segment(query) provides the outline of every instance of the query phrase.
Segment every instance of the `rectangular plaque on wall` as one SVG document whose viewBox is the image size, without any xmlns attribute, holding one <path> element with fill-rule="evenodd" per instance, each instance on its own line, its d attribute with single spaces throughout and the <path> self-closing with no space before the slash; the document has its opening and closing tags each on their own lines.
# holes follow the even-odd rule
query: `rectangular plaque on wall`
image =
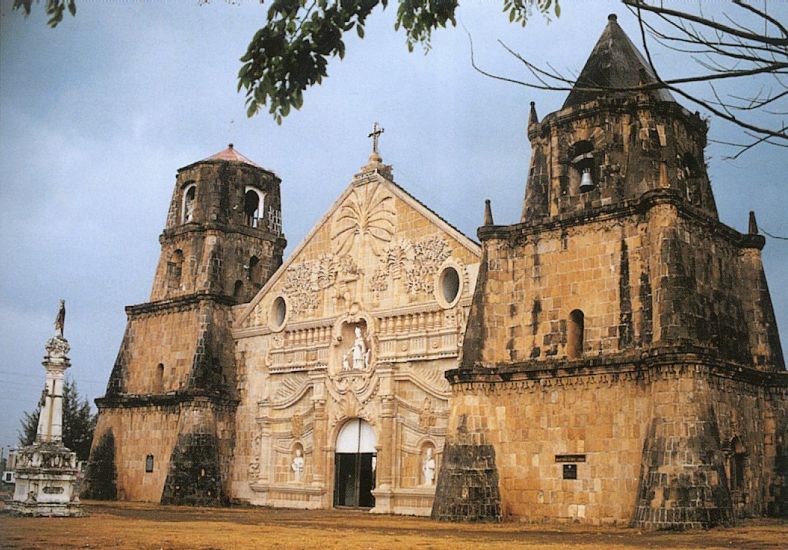
<svg viewBox="0 0 788 550">
<path fill-rule="evenodd" d="M 577 479 L 577 464 L 563 464 L 563 479 L 567 480 L 573 480 Z"/>
<path fill-rule="evenodd" d="M 565 454 L 561 455 L 555 455 L 555 463 L 571 463 L 586 462 L 586 455 L 582 454 Z"/>
</svg>

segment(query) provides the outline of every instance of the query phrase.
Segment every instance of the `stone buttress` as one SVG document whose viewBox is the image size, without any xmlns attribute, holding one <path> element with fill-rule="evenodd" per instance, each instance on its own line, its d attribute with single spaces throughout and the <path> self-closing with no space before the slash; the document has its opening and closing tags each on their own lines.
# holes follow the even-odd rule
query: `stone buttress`
<svg viewBox="0 0 788 550">
<path fill-rule="evenodd" d="M 719 221 L 705 165 L 706 123 L 679 105 L 666 90 L 625 91 L 657 80 L 643 58 L 612 16 L 562 109 L 539 120 L 533 103 L 527 128 L 533 151 L 520 224 L 494 225 L 489 207 L 479 231 L 483 257 L 469 317 L 460 367 L 447 373 L 452 389 L 444 465 L 439 475 L 433 517 L 446 520 L 516 518 L 532 521 L 573 521 L 632 524 L 644 528 L 710 527 L 743 516 L 786 513 L 784 470 L 787 378 L 779 336 L 760 255 L 765 242 L 752 215 L 749 232 L 742 234 Z"/>
<path fill-rule="evenodd" d="M 285 241 L 281 232 L 280 178 L 239 154 L 231 145 L 227 150 L 178 170 L 165 228 L 160 238 L 161 253 L 149 302 L 127 307 L 128 325 L 104 397 L 97 399 L 99 415 L 91 460 L 98 464 L 108 456 L 115 463 L 92 469 L 115 477 L 113 488 L 97 492 L 122 499 L 200 504 L 218 503 L 227 500 L 228 471 L 234 446 L 234 414 L 238 403 L 231 323 L 231 306 L 249 301 L 281 264 Z M 111 487 L 111 480 L 88 480 L 88 485 Z"/>
</svg>

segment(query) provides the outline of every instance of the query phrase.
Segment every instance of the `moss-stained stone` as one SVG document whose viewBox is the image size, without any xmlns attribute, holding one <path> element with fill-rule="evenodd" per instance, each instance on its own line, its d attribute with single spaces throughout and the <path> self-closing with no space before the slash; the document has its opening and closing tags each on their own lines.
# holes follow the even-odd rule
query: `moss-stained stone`
<svg viewBox="0 0 788 550">
<path fill-rule="evenodd" d="M 161 499 L 161 504 L 183 504 L 205 506 L 226 504 L 227 498 L 223 492 L 219 460 L 219 446 L 216 436 L 211 433 L 189 433 L 179 435 L 170 460 L 169 468 Z"/>
<path fill-rule="evenodd" d="M 98 500 L 115 500 L 117 496 L 117 488 L 116 484 L 117 472 L 115 461 L 115 442 L 112 430 L 108 429 L 103 433 L 96 436 L 98 442 L 93 447 L 82 484 L 81 498 Z"/>
<path fill-rule="evenodd" d="M 434 519 L 442 521 L 466 521 L 470 522 L 487 521 L 501 521 L 500 496 L 498 486 L 498 477 L 495 462 L 495 450 L 492 445 L 478 444 L 447 444 L 444 450 L 444 458 L 441 475 L 436 490 L 436 497 L 431 516 Z"/>
</svg>

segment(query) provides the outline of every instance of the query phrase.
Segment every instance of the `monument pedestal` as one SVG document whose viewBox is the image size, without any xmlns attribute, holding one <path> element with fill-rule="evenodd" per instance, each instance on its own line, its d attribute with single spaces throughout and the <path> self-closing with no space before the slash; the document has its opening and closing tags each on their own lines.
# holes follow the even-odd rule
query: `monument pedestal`
<svg viewBox="0 0 788 550">
<path fill-rule="evenodd" d="M 18 453 L 15 490 L 13 500 L 7 505 L 13 513 L 30 516 L 73 516 L 82 515 L 79 504 L 79 499 L 75 487 L 77 474 L 76 455 L 60 443 L 39 443 L 22 448 Z"/>
</svg>

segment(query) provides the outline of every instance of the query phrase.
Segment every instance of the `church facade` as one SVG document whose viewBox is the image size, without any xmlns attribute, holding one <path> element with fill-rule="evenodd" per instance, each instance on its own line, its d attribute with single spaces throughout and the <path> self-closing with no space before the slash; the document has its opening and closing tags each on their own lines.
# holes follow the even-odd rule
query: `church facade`
<svg viewBox="0 0 788 550">
<path fill-rule="evenodd" d="M 430 514 L 447 425 L 449 388 L 443 373 L 456 365 L 479 262 L 479 246 L 446 223 L 394 183 L 390 170 L 374 152 L 369 163 L 356 175 L 343 194 L 249 305 L 238 308 L 233 332 L 241 402 L 236 412 L 236 453 L 230 490 L 234 497 L 254 504 L 295 507 L 362 506 L 383 513 Z"/>
</svg>

